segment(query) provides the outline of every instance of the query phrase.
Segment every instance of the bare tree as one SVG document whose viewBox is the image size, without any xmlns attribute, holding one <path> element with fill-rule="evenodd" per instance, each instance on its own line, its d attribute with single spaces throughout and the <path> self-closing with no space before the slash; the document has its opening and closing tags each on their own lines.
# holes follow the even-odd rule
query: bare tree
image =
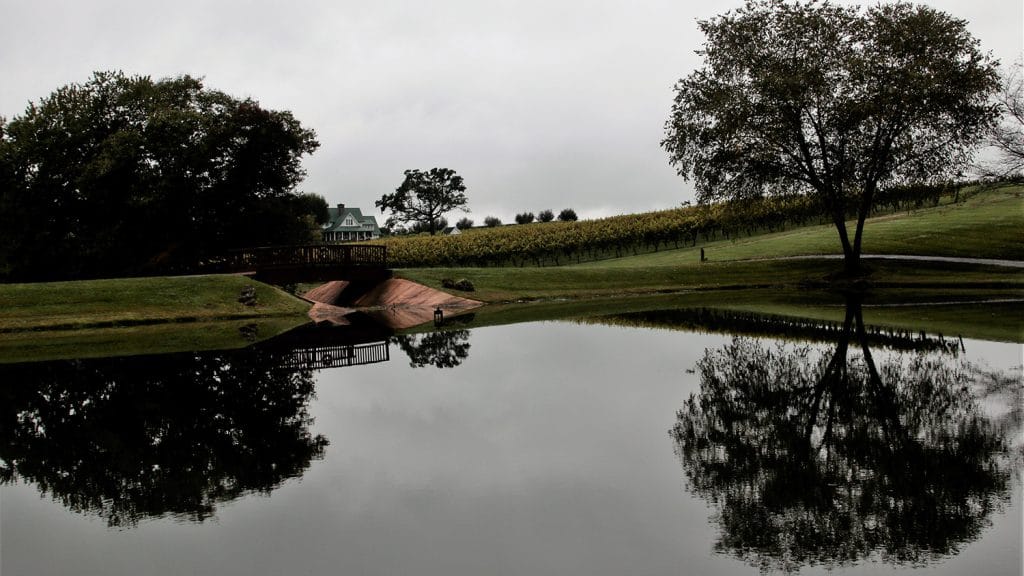
<svg viewBox="0 0 1024 576">
<path fill-rule="evenodd" d="M 990 130 L 988 143 L 995 151 L 996 155 L 995 159 L 981 164 L 977 169 L 984 179 L 1000 181 L 1024 175 L 1024 61 L 1018 59 L 1002 77 L 1002 83 L 996 103 L 1002 115 L 1001 121 Z"/>
</svg>

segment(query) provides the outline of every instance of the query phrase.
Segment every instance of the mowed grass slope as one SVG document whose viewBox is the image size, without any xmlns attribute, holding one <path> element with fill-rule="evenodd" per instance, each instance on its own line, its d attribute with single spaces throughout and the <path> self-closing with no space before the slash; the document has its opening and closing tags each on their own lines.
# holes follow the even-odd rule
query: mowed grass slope
<svg viewBox="0 0 1024 576">
<path fill-rule="evenodd" d="M 1016 186 L 979 193 L 960 203 L 891 214 L 868 219 L 865 224 L 863 253 L 960 257 L 994 259 L 1024 260 L 1024 187 Z M 691 265 L 698 262 L 701 247 L 710 262 L 714 262 L 820 254 L 842 255 L 837 229 L 829 224 L 803 227 L 775 233 L 715 241 L 703 245 L 585 264 L 579 266 L 622 267 L 677 265 Z M 852 238 L 855 222 L 846 224 Z"/>
<path fill-rule="evenodd" d="M 26 284 L 0 284 L 0 332 L 48 329 L 74 329 L 91 327 L 126 326 L 172 322 L 227 320 L 303 314 L 309 307 L 306 303 L 276 288 L 236 275 L 157 277 Z M 242 291 L 250 288 L 255 289 L 256 305 L 248 306 L 238 301 Z"/>
<path fill-rule="evenodd" d="M 465 295 L 489 302 L 513 301 L 518 299 L 573 298 L 674 291 L 750 287 L 796 287 L 821 284 L 842 265 L 835 260 L 769 260 L 781 257 L 822 254 L 842 254 L 835 227 L 823 225 L 709 243 L 691 247 L 560 267 L 486 268 L 432 268 L 399 270 L 400 276 L 438 288 L 443 278 L 467 278 L 475 284 L 476 292 Z M 864 253 L 939 256 L 1024 260 L 1024 187 L 1014 187 L 979 193 L 964 202 L 869 219 L 865 228 Z M 1024 287 L 1024 270 L 974 265 L 894 261 L 872 261 L 866 265 L 872 270 L 871 281 L 880 286 L 934 287 L 941 286 L 1019 291 Z M 704 249 L 708 262 L 700 263 L 700 248 Z"/>
</svg>

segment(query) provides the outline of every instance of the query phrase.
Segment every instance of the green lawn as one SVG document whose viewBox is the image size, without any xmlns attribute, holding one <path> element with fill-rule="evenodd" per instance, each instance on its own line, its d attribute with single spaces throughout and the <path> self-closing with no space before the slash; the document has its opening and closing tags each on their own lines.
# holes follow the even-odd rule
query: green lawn
<svg viewBox="0 0 1024 576">
<path fill-rule="evenodd" d="M 700 263 L 700 246 L 559 267 L 400 269 L 400 276 L 439 288 L 443 278 L 468 278 L 478 290 L 464 295 L 492 303 L 541 298 L 573 298 L 672 291 L 749 287 L 795 287 L 821 284 L 842 266 L 838 261 L 817 260 L 765 261 L 771 258 L 800 255 L 841 253 L 837 234 L 833 226 L 812 226 L 788 231 L 709 243 L 703 246 L 708 262 Z M 865 229 L 865 253 L 949 256 L 1024 260 L 1024 187 L 1013 187 L 977 194 L 964 202 L 869 219 Z M 989 287 L 1024 288 L 1024 270 L 971 265 L 871 261 L 867 265 L 873 272 L 870 278 L 875 285 Z"/>
<path fill-rule="evenodd" d="M 308 304 L 276 288 L 236 275 L 121 279 L 28 284 L 0 284 L 0 363 L 102 356 L 165 353 L 196 350 L 237 348 L 274 335 L 308 322 Z M 251 307 L 237 301 L 240 294 L 249 287 L 255 290 L 256 304 Z"/>
<path fill-rule="evenodd" d="M 506 268 L 412 269 L 400 270 L 400 276 L 440 289 L 442 278 L 466 278 L 472 281 L 477 289 L 473 292 L 451 292 L 458 295 L 488 302 L 510 302 L 520 300 L 578 298 L 621 295 L 753 287 L 772 288 L 794 288 L 824 285 L 839 266 L 837 261 L 796 260 L 792 261 L 755 261 L 713 262 L 702 265 L 618 266 L 578 266 L 516 269 Z M 944 285 L 985 289 L 994 287 L 1024 289 L 1024 269 L 1005 269 L 986 266 L 879 261 L 871 263 L 874 284 L 885 286 L 901 285 L 911 287 L 940 286 Z"/>
<path fill-rule="evenodd" d="M 228 320 L 211 320 L 192 322 L 178 322 L 70 329 L 57 329 L 8 332 L 0 332 L 0 363 L 10 363 L 49 360 L 187 352 L 201 350 L 221 350 L 239 348 L 284 332 L 308 322 L 305 314 Z"/>
<path fill-rule="evenodd" d="M 237 275 L 220 275 L 118 279 L 26 284 L 0 284 L 0 333 L 17 331 L 112 327 L 177 322 L 243 319 L 303 314 L 309 307 L 306 303 L 276 288 Z M 256 306 L 248 306 L 238 301 L 240 294 L 249 287 L 255 290 Z"/>
<path fill-rule="evenodd" d="M 1024 260 L 1024 187 L 1017 186 L 979 193 L 960 203 L 887 215 L 869 219 L 865 224 L 863 253 L 868 254 L 895 254 Z M 780 232 L 712 242 L 699 246 L 584 264 L 579 266 L 618 267 L 689 265 L 699 262 L 701 247 L 710 262 L 820 254 L 843 254 L 834 225 L 816 225 Z M 855 223 L 850 221 L 847 226 L 852 235 Z"/>
</svg>

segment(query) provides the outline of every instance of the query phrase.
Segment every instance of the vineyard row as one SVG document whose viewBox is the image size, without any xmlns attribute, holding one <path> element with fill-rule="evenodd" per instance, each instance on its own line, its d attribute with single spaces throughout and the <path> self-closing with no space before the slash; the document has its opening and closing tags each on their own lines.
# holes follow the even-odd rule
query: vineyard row
<svg viewBox="0 0 1024 576">
<path fill-rule="evenodd" d="M 455 236 L 411 236 L 386 238 L 371 243 L 387 245 L 389 265 L 399 268 L 432 267 L 546 266 L 581 262 L 695 245 L 699 242 L 767 231 L 780 231 L 787 227 L 824 223 L 823 210 L 814 199 L 806 196 L 772 197 L 745 201 L 692 206 L 652 212 L 573 222 L 553 222 L 477 229 Z M 875 204 L 879 211 L 892 211 L 938 204 L 942 195 L 955 194 L 961 200 L 963 192 L 960 186 L 914 186 L 889 189 L 880 193 Z"/>
</svg>

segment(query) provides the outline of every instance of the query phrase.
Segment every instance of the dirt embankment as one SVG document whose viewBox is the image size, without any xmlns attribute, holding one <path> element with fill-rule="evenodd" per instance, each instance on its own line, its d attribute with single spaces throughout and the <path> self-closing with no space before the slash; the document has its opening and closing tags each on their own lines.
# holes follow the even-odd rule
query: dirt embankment
<svg viewBox="0 0 1024 576">
<path fill-rule="evenodd" d="M 434 320 L 434 311 L 440 308 L 447 317 L 483 305 L 479 301 L 458 297 L 405 279 L 388 279 L 368 289 L 354 292 L 348 281 L 330 281 L 305 293 L 303 297 L 315 303 L 308 315 L 316 322 L 326 321 L 336 324 L 347 324 L 343 317 L 356 311 L 367 311 L 394 329 L 406 328 Z"/>
</svg>

